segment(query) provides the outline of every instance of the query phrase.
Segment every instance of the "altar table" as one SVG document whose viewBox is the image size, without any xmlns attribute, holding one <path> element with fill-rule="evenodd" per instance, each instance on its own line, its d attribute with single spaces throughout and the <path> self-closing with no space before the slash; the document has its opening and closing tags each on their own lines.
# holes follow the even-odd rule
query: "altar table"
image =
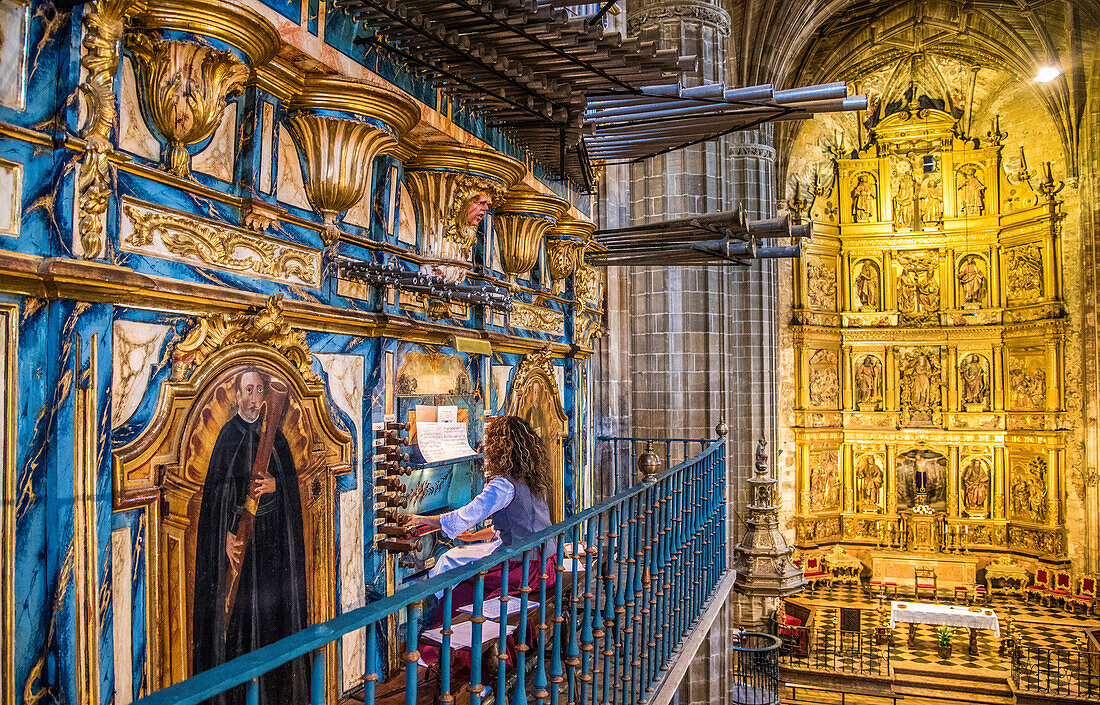
<svg viewBox="0 0 1100 705">
<path fill-rule="evenodd" d="M 987 608 L 973 608 L 923 603 L 895 601 L 891 603 L 891 613 L 890 626 L 892 630 L 898 622 L 909 624 L 909 636 L 908 643 L 911 648 L 915 643 L 915 624 L 939 626 L 963 627 L 970 628 L 969 655 L 977 655 L 977 629 L 987 629 L 993 631 L 995 638 L 1000 638 L 999 620 L 994 610 Z"/>
</svg>

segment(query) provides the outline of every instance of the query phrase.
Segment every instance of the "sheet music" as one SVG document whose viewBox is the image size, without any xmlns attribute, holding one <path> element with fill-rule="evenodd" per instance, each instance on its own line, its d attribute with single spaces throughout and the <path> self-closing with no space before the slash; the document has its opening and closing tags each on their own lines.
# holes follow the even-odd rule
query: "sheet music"
<svg viewBox="0 0 1100 705">
<path fill-rule="evenodd" d="M 436 462 L 473 455 L 474 452 L 469 443 L 466 423 L 421 422 L 417 421 L 417 440 L 419 449 L 426 462 Z"/>
<path fill-rule="evenodd" d="M 453 625 L 450 645 L 452 649 L 469 648 L 473 641 L 473 622 L 461 622 Z M 483 644 L 499 638 L 500 623 L 488 619 L 482 626 L 481 640 Z M 423 638 L 442 644 L 442 627 L 423 632 Z M 516 625 L 506 625 L 506 634 L 510 634 L 516 630 Z"/>
<path fill-rule="evenodd" d="M 437 413 L 436 421 L 442 423 L 458 423 L 458 407 L 453 405 L 441 406 L 436 407 Z"/>
</svg>

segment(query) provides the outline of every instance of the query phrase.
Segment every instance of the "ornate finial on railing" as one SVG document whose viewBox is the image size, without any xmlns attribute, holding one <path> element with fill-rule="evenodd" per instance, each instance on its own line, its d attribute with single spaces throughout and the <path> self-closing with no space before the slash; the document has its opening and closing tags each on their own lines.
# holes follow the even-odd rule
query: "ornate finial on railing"
<svg viewBox="0 0 1100 705">
<path fill-rule="evenodd" d="M 646 444 L 644 451 L 638 456 L 637 465 L 638 476 L 640 481 L 652 481 L 661 470 L 661 459 L 656 453 L 653 448 L 653 441 L 649 440 Z"/>
<path fill-rule="evenodd" d="M 724 419 L 723 416 L 715 427 L 715 431 L 720 438 L 725 438 L 728 434 L 729 428 Z"/>
</svg>

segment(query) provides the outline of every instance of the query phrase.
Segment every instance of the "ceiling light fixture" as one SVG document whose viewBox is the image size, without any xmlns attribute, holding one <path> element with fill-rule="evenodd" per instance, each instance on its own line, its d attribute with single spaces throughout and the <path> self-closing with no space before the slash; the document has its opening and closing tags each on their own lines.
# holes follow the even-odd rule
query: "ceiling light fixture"
<svg viewBox="0 0 1100 705">
<path fill-rule="evenodd" d="M 1050 82 L 1062 74 L 1062 70 L 1055 66 L 1043 66 L 1039 71 L 1033 80 L 1037 82 L 1046 83 Z"/>
</svg>

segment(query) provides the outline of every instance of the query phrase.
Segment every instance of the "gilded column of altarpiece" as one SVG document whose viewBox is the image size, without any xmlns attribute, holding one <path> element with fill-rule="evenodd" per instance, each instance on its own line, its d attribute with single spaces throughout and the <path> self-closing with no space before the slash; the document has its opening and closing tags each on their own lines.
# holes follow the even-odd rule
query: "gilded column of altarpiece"
<svg viewBox="0 0 1100 705">
<path fill-rule="evenodd" d="M 1001 134 L 978 140 L 959 140 L 954 118 L 938 110 L 897 111 L 879 122 L 863 150 L 834 154 L 835 182 L 823 211 L 833 222 L 818 222 L 798 266 L 792 330 L 796 356 L 796 543 L 803 548 L 839 543 L 875 547 L 916 548 L 910 527 L 914 512 L 934 516 L 934 535 L 922 537 L 920 548 L 936 552 L 1008 552 L 1049 559 L 1065 558 L 1064 316 L 1059 241 L 1060 205 L 1049 182 L 1032 191 L 1026 170 L 1009 174 L 1002 164 Z"/>
</svg>

